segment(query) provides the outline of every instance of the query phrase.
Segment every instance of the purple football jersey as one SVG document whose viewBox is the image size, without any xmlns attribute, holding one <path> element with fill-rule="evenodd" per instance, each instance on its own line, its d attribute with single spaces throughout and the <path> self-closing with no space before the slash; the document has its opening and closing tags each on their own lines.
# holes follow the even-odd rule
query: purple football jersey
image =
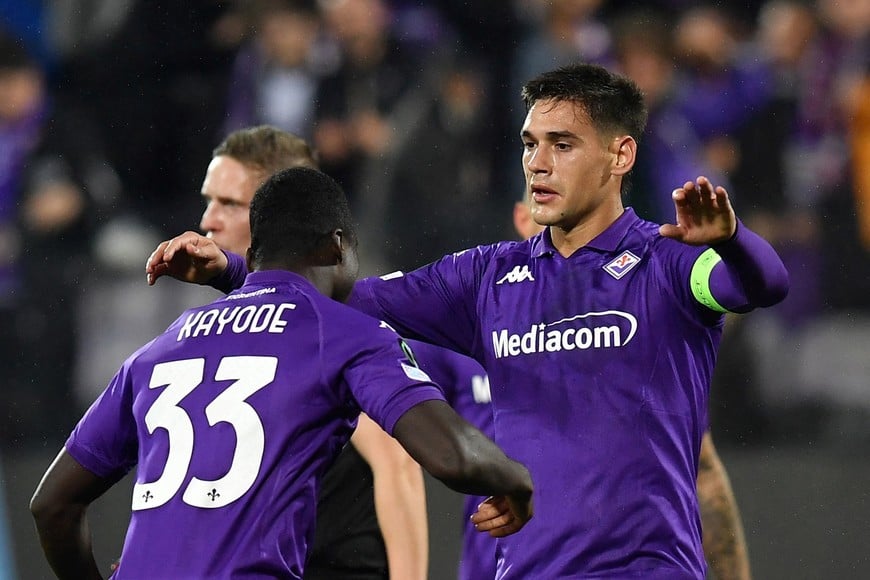
<svg viewBox="0 0 870 580">
<path fill-rule="evenodd" d="M 490 388 L 488 376 L 482 367 L 475 360 L 450 350 L 413 340 L 408 340 L 418 364 L 442 389 L 448 402 L 458 413 L 488 436 L 494 439 Z M 477 531 L 469 520 L 479 504 L 486 498 L 482 496 L 467 496 L 464 503 L 463 536 L 462 549 L 457 580 L 475 580 L 496 578 L 496 540 L 487 534 Z"/>
<path fill-rule="evenodd" d="M 132 355 L 76 427 L 66 444 L 68 452 L 82 465 L 99 476 L 117 476 L 138 465 L 132 501 L 132 514 L 116 578 L 300 578 L 313 534 L 317 493 L 321 476 L 350 437 L 362 409 L 390 434 L 396 422 L 410 407 L 427 400 L 445 400 L 439 388 L 407 358 L 400 339 L 389 326 L 323 296 L 305 278 L 283 270 L 251 273 L 240 290 L 208 305 L 188 310 L 160 336 Z"/>
<path fill-rule="evenodd" d="M 483 364 L 491 382 L 495 439 L 510 457 L 528 466 L 535 486 L 535 517 L 518 533 L 498 541 L 498 578 L 641 577 L 648 579 L 701 578 L 705 573 L 696 489 L 697 461 L 701 438 L 707 426 L 706 410 L 709 385 L 724 316 L 698 303 L 690 284 L 693 265 L 708 248 L 688 246 L 659 236 L 657 225 L 639 219 L 630 209 L 603 233 L 566 259 L 556 251 L 547 231 L 525 242 L 506 242 L 459 252 L 413 272 L 363 280 L 354 290 L 352 305 L 383 318 L 403 334 L 469 354 Z"/>
</svg>

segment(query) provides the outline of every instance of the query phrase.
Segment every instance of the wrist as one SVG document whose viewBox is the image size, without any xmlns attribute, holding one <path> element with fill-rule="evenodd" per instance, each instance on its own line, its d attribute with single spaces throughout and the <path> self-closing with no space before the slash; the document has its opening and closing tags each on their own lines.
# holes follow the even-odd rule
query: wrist
<svg viewBox="0 0 870 580">
<path fill-rule="evenodd" d="M 733 231 L 730 236 L 726 239 L 711 244 L 711 247 L 716 248 L 736 242 L 740 232 L 743 228 L 742 224 L 739 219 L 735 219 L 735 223 Z"/>
</svg>

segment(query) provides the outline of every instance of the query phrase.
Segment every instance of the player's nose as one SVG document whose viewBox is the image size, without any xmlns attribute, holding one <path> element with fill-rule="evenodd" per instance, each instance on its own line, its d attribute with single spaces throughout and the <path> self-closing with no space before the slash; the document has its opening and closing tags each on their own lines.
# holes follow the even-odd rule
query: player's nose
<svg viewBox="0 0 870 580">
<path fill-rule="evenodd" d="M 215 209 L 214 204 L 208 204 L 201 217 L 200 226 L 201 231 L 206 232 L 216 231 L 220 229 L 221 221 L 219 215 L 219 210 Z"/>
</svg>

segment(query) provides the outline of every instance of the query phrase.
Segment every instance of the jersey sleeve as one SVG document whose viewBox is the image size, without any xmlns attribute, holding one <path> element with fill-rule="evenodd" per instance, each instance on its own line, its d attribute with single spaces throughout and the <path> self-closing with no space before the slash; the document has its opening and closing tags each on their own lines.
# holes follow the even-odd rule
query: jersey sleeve
<svg viewBox="0 0 870 580">
<path fill-rule="evenodd" d="M 774 249 L 762 237 L 745 227 L 742 223 L 738 223 L 737 229 L 732 239 L 709 249 L 699 257 L 693 270 L 693 293 L 700 303 L 715 311 L 745 313 L 757 307 L 767 307 L 782 301 L 788 292 L 789 283 L 786 268 Z"/>
<path fill-rule="evenodd" d="M 220 274 L 211 280 L 207 282 L 208 285 L 226 294 L 243 286 L 248 272 L 245 258 L 234 253 L 222 250 L 228 261 L 227 268 Z"/>
<path fill-rule="evenodd" d="M 747 228 L 742 223 L 738 223 L 738 229 L 730 241 L 712 246 L 691 246 L 671 240 L 660 238 L 660 255 L 664 262 L 669 287 L 680 304 L 689 305 L 708 324 L 716 322 L 725 313 L 746 313 L 758 307 L 772 306 L 784 298 L 788 289 L 788 275 L 782 262 L 772 247 L 759 236 Z"/>
<path fill-rule="evenodd" d="M 492 246 L 483 246 L 450 255 L 409 273 L 398 272 L 377 278 L 369 278 L 358 282 L 348 302 L 351 306 L 387 322 L 404 336 L 417 339 L 463 353 L 471 353 L 477 333 L 476 301 L 485 266 L 492 251 Z"/>
<path fill-rule="evenodd" d="M 97 476 L 106 478 L 121 477 L 136 465 L 138 458 L 137 430 L 132 408 L 133 395 L 130 371 L 131 360 L 127 361 L 110 382 L 105 390 L 93 403 L 78 423 L 65 443 L 66 450 L 77 462 Z"/>
<path fill-rule="evenodd" d="M 428 375 L 418 367 L 410 348 L 394 330 L 384 323 L 366 317 L 366 322 L 354 324 L 353 334 L 358 337 L 353 353 L 343 370 L 343 379 L 362 410 L 390 434 L 399 418 L 413 406 L 428 400 L 446 401 L 440 387 L 433 383 Z"/>
</svg>

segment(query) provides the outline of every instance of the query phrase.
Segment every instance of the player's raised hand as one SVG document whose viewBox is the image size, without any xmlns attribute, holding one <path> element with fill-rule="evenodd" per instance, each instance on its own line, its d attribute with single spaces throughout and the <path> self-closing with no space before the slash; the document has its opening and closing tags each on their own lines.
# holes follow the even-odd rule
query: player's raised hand
<svg viewBox="0 0 870 580">
<path fill-rule="evenodd" d="M 479 505 L 477 511 L 471 516 L 471 520 L 478 532 L 487 532 L 493 537 L 503 537 L 519 531 L 531 518 L 533 514 L 532 496 L 528 495 L 521 498 L 510 496 L 495 496 L 487 499 Z"/>
<path fill-rule="evenodd" d="M 659 231 L 662 236 L 671 238 L 690 245 L 709 245 L 726 241 L 732 237 L 736 229 L 736 218 L 726 190 L 720 186 L 714 187 L 707 177 L 701 176 L 694 182 L 688 181 L 680 188 L 674 190 L 672 194 L 676 211 L 676 224 L 666 224 L 661 226 Z"/>
<path fill-rule="evenodd" d="M 204 284 L 224 271 L 228 263 L 226 256 L 220 249 L 214 241 L 195 232 L 189 231 L 169 240 L 161 242 L 149 257 L 146 263 L 146 278 L 149 285 L 153 285 L 160 276 L 168 275 L 181 281 Z"/>
</svg>

